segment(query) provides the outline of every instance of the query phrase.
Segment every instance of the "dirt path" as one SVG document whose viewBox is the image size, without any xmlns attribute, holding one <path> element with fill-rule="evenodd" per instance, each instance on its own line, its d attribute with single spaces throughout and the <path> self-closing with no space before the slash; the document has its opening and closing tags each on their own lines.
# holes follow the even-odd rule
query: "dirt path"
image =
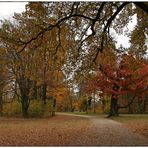
<svg viewBox="0 0 148 148">
<path fill-rule="evenodd" d="M 103 118 L 96 116 L 75 115 L 73 115 L 72 113 L 71 116 L 75 116 L 87 118 L 91 121 L 91 124 L 87 130 L 87 132 L 85 135 L 81 135 L 80 140 L 81 138 L 83 139 L 82 144 L 97 146 L 135 146 L 148 146 L 148 139 L 138 134 L 134 133 L 126 128 L 122 126 L 122 124 L 118 122 L 105 118 Z M 64 115 L 68 115 L 70 114 L 61 113 L 60 114 Z"/>
<path fill-rule="evenodd" d="M 16 118 L 0 118 L 0 146 L 148 146 L 148 139 L 145 138 L 137 134 L 133 133 L 119 123 L 118 122 L 103 118 L 80 115 L 58 114 L 54 117 L 42 118 L 32 118 L 28 119 Z"/>
</svg>

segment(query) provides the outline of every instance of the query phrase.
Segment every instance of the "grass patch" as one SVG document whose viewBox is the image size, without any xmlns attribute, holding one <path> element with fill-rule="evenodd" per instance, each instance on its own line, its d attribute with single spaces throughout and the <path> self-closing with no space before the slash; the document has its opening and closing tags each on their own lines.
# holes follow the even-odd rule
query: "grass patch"
<svg viewBox="0 0 148 148">
<path fill-rule="evenodd" d="M 116 121 L 122 123 L 123 127 L 124 126 L 133 132 L 141 135 L 147 138 L 148 138 L 148 114 L 122 114 L 118 117 L 112 117 L 111 119 Z"/>
<path fill-rule="evenodd" d="M 91 113 L 93 112 L 88 113 L 84 112 L 62 112 L 65 113 L 77 115 L 81 115 L 92 116 L 99 116 L 101 115 L 97 113 Z M 103 115 L 105 118 L 105 115 L 101 114 L 102 117 Z"/>
<path fill-rule="evenodd" d="M 148 115 L 146 114 L 120 114 L 119 116 L 110 118 L 110 119 L 121 122 L 127 122 L 134 121 L 132 122 L 137 121 L 147 121 L 148 123 Z"/>
</svg>

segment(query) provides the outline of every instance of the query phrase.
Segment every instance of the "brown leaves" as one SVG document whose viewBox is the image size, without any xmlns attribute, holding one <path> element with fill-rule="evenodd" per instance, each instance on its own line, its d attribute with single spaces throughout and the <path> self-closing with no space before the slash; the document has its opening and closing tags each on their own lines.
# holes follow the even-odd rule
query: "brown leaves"
<svg viewBox="0 0 148 148">
<path fill-rule="evenodd" d="M 81 143 L 77 143 L 79 138 L 79 135 L 84 133 L 88 125 L 89 127 L 89 120 L 88 120 L 84 118 L 67 116 L 56 116 L 56 117 L 40 119 L 39 118 L 29 119 L 12 119 L 14 118 L 6 119 L 1 119 L 0 128 L 0 145 L 11 146 L 53 146 L 72 145 L 78 145 Z"/>
</svg>

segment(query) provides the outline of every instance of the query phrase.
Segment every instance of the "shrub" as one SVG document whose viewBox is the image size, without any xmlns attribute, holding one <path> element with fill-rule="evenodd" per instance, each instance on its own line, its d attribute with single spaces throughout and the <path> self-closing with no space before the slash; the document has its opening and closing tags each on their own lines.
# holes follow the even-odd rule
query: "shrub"
<svg viewBox="0 0 148 148">
<path fill-rule="evenodd" d="M 3 115 L 8 117 L 13 116 L 20 116 L 21 114 L 21 110 L 22 112 L 21 107 L 21 103 L 19 103 L 19 102 L 15 100 L 11 103 L 4 103 L 3 108 Z"/>
<path fill-rule="evenodd" d="M 40 100 L 31 100 L 30 105 L 28 109 L 29 116 L 32 117 L 38 117 L 47 116 L 51 115 L 51 102 L 49 101 L 48 100 L 46 104 L 42 104 L 44 103 Z M 21 103 L 16 100 L 12 101 L 14 102 L 8 103 L 4 103 L 3 108 L 3 116 L 10 117 L 18 117 L 22 116 L 22 112 Z"/>
</svg>

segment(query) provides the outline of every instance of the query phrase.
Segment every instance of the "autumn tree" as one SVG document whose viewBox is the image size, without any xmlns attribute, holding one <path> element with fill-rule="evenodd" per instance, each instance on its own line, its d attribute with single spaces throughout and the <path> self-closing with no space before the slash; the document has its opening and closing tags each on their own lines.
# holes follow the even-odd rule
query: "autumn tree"
<svg viewBox="0 0 148 148">
<path fill-rule="evenodd" d="M 147 66 L 144 62 L 140 63 L 131 55 L 122 55 L 122 59 L 119 65 L 116 66 L 118 67 L 110 67 L 109 65 L 105 65 L 103 68 L 102 66 L 98 72 L 97 71 L 93 78 L 88 81 L 84 86 L 86 91 L 92 91 L 92 89 L 95 89 L 100 91 L 100 95 L 102 96 L 106 95 L 110 96 L 111 99 L 110 110 L 109 116 L 118 115 L 118 109 L 122 108 L 126 108 L 130 106 L 134 101 L 137 97 L 137 99 L 144 94 L 146 94 L 146 90 L 147 76 L 147 72 L 146 68 Z M 129 93 L 132 95 L 129 102 L 129 100 L 126 101 L 126 104 L 119 104 L 119 103 L 122 98 L 122 96 Z M 134 64 L 139 64 L 138 66 L 134 66 Z M 132 68 L 131 66 L 132 64 Z M 145 72 L 144 70 L 145 68 Z"/>
<path fill-rule="evenodd" d="M 3 98 L 4 88 L 7 83 L 7 79 L 8 81 L 7 76 L 7 71 L 6 64 L 7 60 L 6 62 L 6 57 L 4 48 L 1 48 L 0 51 L 0 66 L 1 64 L 0 71 L 0 116 L 4 115 L 3 114 Z"/>
<path fill-rule="evenodd" d="M 46 12 L 46 6 L 41 3 L 29 3 L 26 7 L 26 11 L 21 14 L 15 14 L 13 18 L 14 18 L 14 22 L 6 21 L 8 20 L 4 21 L 1 29 L 1 35 L 2 43 L 4 47 L 7 52 L 7 57 L 9 57 L 9 62 L 8 66 L 10 70 L 13 75 L 13 78 L 19 86 L 20 90 L 23 116 L 26 117 L 28 114 L 28 110 L 30 102 L 31 97 L 30 95 L 33 90 L 34 96 L 32 97 L 37 97 L 37 87 L 40 86 L 41 88 L 41 97 L 45 105 L 46 103 L 47 95 L 47 91 L 50 91 L 51 86 L 55 87 L 55 83 L 59 83 L 57 77 L 62 81 L 62 80 L 58 75 L 56 76 L 56 72 L 61 71 L 61 67 L 64 62 L 64 54 L 63 50 L 67 47 L 65 40 L 63 36 L 58 36 L 58 32 L 66 32 L 65 26 L 56 28 L 46 33 L 26 47 L 24 53 L 20 54 L 18 52 L 23 45 L 23 42 L 20 42 L 19 39 L 27 40 L 27 38 L 33 38 L 31 37 L 42 29 L 42 24 L 51 22 L 52 24 L 54 21 L 54 19 L 51 19 Z M 61 46 L 60 44 L 65 42 L 65 45 Z M 34 24 L 33 31 L 32 28 L 32 24 Z M 17 39 L 17 44 L 16 42 Z"/>
</svg>

